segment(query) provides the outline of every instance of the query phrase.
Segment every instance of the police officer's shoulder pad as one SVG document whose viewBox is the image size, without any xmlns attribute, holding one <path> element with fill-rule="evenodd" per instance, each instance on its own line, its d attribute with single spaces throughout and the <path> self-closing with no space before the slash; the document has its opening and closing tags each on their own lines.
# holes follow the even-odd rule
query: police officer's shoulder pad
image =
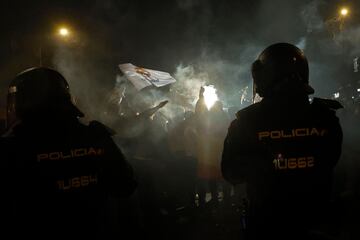
<svg viewBox="0 0 360 240">
<path fill-rule="evenodd" d="M 92 121 L 89 123 L 89 127 L 92 129 L 93 129 L 100 134 L 104 134 L 112 136 L 116 134 L 116 131 L 110 128 L 102 123 L 98 121 Z"/>
<path fill-rule="evenodd" d="M 329 99 L 317 98 L 315 97 L 312 102 L 313 105 L 316 106 L 325 107 L 329 109 L 336 110 L 343 108 L 343 107 L 340 102 L 336 101 L 337 100 Z"/>
<path fill-rule="evenodd" d="M 236 113 L 236 117 L 239 118 L 243 118 L 241 117 L 254 114 L 258 111 L 260 104 L 260 102 L 256 103 L 255 103 L 242 109 Z"/>
</svg>

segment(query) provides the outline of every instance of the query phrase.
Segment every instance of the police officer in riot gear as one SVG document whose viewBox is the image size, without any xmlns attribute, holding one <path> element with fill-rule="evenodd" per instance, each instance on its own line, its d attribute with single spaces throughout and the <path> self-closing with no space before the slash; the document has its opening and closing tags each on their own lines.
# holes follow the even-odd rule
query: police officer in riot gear
<svg viewBox="0 0 360 240">
<path fill-rule="evenodd" d="M 314 90 L 309 84 L 309 77 L 308 63 L 303 51 L 293 45 L 286 43 L 278 43 L 270 46 L 262 52 L 252 66 L 252 74 L 254 82 L 255 93 L 259 94 L 262 100 L 238 112 L 237 117 L 230 125 L 224 145 L 222 161 L 222 172 L 225 179 L 233 184 L 246 183 L 249 202 L 247 232 L 250 239 L 305 239 L 312 239 L 319 228 L 326 216 L 331 196 L 332 172 L 341 154 L 342 136 L 342 130 L 335 112 L 341 105 L 336 101 L 316 98 L 310 103 L 308 95 L 313 94 Z"/>
<path fill-rule="evenodd" d="M 8 132 L 1 138 L 2 154 L 2 160 L 6 167 L 3 172 L 1 184 L 6 193 L 1 197 L 7 200 L 7 230 L 15 239 L 34 237 L 38 239 L 107 239 L 112 238 L 108 232 L 105 203 L 109 197 L 128 197 L 133 193 L 137 185 L 132 168 L 125 159 L 121 151 L 112 140 L 112 131 L 102 124 L 94 121 L 87 125 L 80 123 L 79 118 L 85 116 L 72 102 L 68 84 L 64 77 L 58 72 L 48 68 L 41 67 L 29 69 L 17 75 L 10 85 L 8 95 Z"/>
</svg>

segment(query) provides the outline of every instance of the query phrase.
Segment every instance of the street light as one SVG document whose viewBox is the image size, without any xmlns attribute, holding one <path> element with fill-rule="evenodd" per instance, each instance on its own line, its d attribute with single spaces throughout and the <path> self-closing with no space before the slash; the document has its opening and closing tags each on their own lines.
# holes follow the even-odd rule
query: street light
<svg viewBox="0 0 360 240">
<path fill-rule="evenodd" d="M 333 39 L 336 41 L 337 34 L 343 34 L 344 24 L 345 26 L 345 21 L 349 16 L 350 12 L 349 8 L 345 7 L 341 7 L 343 8 L 339 8 L 337 14 L 333 17 L 327 20 L 325 23 L 329 28 L 332 34 Z"/>
<path fill-rule="evenodd" d="M 69 37 L 71 37 L 71 32 L 68 27 L 63 26 L 56 28 L 56 36 L 53 37 L 60 39 L 61 37 L 62 41 L 66 41 L 66 42 L 70 40 Z M 39 63 L 41 67 L 43 64 L 43 58 L 44 50 L 42 45 L 44 44 L 42 43 L 40 43 L 39 50 L 39 58 L 40 56 Z M 56 40 L 53 38 L 48 38 L 48 36 L 46 40 Z"/>
<path fill-rule="evenodd" d="M 345 22 L 345 18 L 348 16 L 349 12 L 348 8 L 344 7 L 340 9 L 340 14 L 338 18 L 339 23 L 339 27 L 340 41 L 341 50 L 344 54 L 344 31 L 343 33 Z"/>
<path fill-rule="evenodd" d="M 69 32 L 68 28 L 64 27 L 60 27 L 62 28 L 59 28 L 58 33 L 61 37 L 65 37 L 69 36 L 70 32 Z"/>
<path fill-rule="evenodd" d="M 341 16 L 345 17 L 346 16 L 347 16 L 349 12 L 347 8 L 342 8 L 340 11 Z"/>
<path fill-rule="evenodd" d="M 339 27 L 340 32 L 342 31 L 344 26 L 345 18 L 349 13 L 349 12 L 348 8 L 344 7 L 342 9 L 341 7 L 339 14 L 340 12 L 340 16 L 338 18 L 340 24 Z"/>
</svg>

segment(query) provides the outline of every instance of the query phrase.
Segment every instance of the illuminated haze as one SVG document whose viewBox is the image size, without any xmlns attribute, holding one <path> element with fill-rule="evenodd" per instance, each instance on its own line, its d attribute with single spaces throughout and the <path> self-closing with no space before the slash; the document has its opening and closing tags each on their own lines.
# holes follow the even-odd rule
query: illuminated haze
<svg viewBox="0 0 360 240">
<path fill-rule="evenodd" d="M 252 62 L 265 47 L 277 42 L 287 42 L 295 44 L 304 50 L 310 64 L 310 83 L 315 89 L 315 96 L 330 98 L 341 86 L 359 81 L 359 73 L 353 73 L 353 59 L 360 55 L 360 26 L 359 1 L 352 0 L 348 1 L 349 15 L 345 20 L 342 31 L 339 31 L 338 11 L 344 1 L 336 0 L 232 0 L 225 1 L 211 0 L 142 1 L 136 0 L 52 1 L 37 0 L 20 3 L 11 2 L 12 10 L 2 6 L 4 35 L 1 46 L 10 46 L 10 58 L 3 51 L 0 69 L 4 79 L 9 79 L 22 69 L 39 64 L 38 53 L 40 42 L 43 47 L 44 57 L 51 56 L 51 65 L 61 71 L 69 81 L 71 90 L 81 108 L 90 119 L 100 119 L 109 102 L 118 103 L 124 89 L 121 83 L 124 79 L 119 74 L 118 64 L 129 62 L 142 67 L 169 72 L 178 80 L 168 91 L 156 91 L 137 93 L 136 98 L 152 106 L 167 98 L 171 101 L 160 111 L 171 119 L 188 110 L 193 110 L 201 86 L 212 85 L 217 89 L 218 96 L 226 108 L 234 106 L 238 109 L 244 108 L 244 97 L 251 99 L 252 83 L 250 69 Z M 39 33 L 52 31 L 56 23 L 63 20 L 73 27 L 74 39 L 66 43 L 59 41 L 54 42 Z M 344 134 L 347 149 L 356 149 L 359 138 L 358 122 L 344 115 L 344 110 L 339 117 L 344 124 Z M 1 83 L 1 91 L 5 97 L 8 80 Z M 127 86 L 125 94 L 132 92 L 131 86 Z M 40 28 L 44 23 L 52 26 Z M 344 149 L 345 154 L 352 156 L 348 151 Z M 359 169 L 352 164 L 351 169 Z M 136 111 L 146 110 L 139 107 Z M 24 49 L 28 51 L 26 56 Z"/>
<path fill-rule="evenodd" d="M 236 106 L 241 108 L 240 93 L 246 87 L 251 88 L 250 66 L 258 54 L 268 45 L 277 42 L 291 42 L 302 48 L 308 56 L 310 64 L 310 82 L 315 87 L 317 96 L 328 97 L 340 86 L 344 74 L 339 67 L 346 63 L 337 61 L 343 50 L 338 42 L 345 42 L 349 47 L 349 55 L 358 54 L 359 28 L 350 26 L 344 30 L 344 35 L 337 34 L 332 39 L 333 27 L 326 24 L 331 14 L 323 14 L 324 9 L 336 15 L 336 9 L 331 7 L 323 0 L 307 1 L 287 1 L 283 0 L 265 1 L 230 1 L 221 3 L 217 1 L 203 0 L 190 0 L 158 3 L 121 2 L 106 0 L 88 6 L 89 17 L 81 21 L 89 30 L 83 37 L 86 44 L 79 54 L 76 47 L 71 51 L 59 51 L 55 54 L 54 63 L 68 77 L 73 89 L 85 103 L 84 107 L 96 115 L 96 109 L 101 101 L 96 97 L 102 97 L 115 86 L 115 78 L 117 71 L 117 64 L 128 62 L 141 66 L 170 72 L 179 81 L 172 87 L 178 92 L 191 98 L 190 102 L 195 102 L 201 85 L 212 84 L 218 89 L 219 98 L 223 101 L 225 106 Z M 352 56 L 347 56 L 346 62 L 352 63 Z M 90 30 L 96 30 L 97 34 L 93 35 Z"/>
<path fill-rule="evenodd" d="M 83 110 L 91 113 L 94 118 L 100 115 L 109 93 L 116 92 L 120 85 L 116 84 L 117 64 L 129 62 L 142 67 L 170 72 L 178 81 L 171 86 L 171 93 L 182 96 L 183 101 L 176 101 L 167 94 L 156 92 L 151 99 L 145 99 L 145 95 L 140 94 L 136 96 L 153 105 L 165 99 L 170 99 L 170 103 L 160 111 L 170 119 L 188 110 L 193 111 L 200 87 L 206 85 L 214 85 L 220 100 L 228 107 L 234 106 L 241 110 L 244 96 L 251 100 L 252 82 L 250 68 L 253 61 L 265 47 L 276 42 L 287 42 L 295 44 L 304 51 L 309 60 L 310 72 L 310 83 L 315 89 L 315 96 L 330 98 L 339 87 L 350 82 L 355 82 L 359 77 L 352 72 L 353 58 L 360 54 L 360 36 L 359 17 L 350 13 L 349 19 L 345 19 L 343 31 L 339 32 L 338 11 L 342 1 L 308 0 L 289 1 L 285 0 L 225 1 L 203 0 L 153 1 L 122 1 L 108 0 L 99 1 L 87 8 L 89 17 L 82 20 L 87 27 L 86 43 L 78 56 L 74 57 L 74 52 L 59 51 L 55 56 L 55 63 L 67 76 L 74 90 L 83 101 Z M 354 148 L 353 143 L 357 135 L 349 134 L 345 136 L 345 150 Z M 342 162 L 346 173 L 357 169 L 347 157 Z M 356 132 L 349 124 L 344 127 L 344 133 Z M 351 9 L 360 9 L 353 0 Z M 352 121 L 345 117 L 341 117 L 344 123 Z M 97 34 L 90 34 L 91 30 Z"/>
</svg>

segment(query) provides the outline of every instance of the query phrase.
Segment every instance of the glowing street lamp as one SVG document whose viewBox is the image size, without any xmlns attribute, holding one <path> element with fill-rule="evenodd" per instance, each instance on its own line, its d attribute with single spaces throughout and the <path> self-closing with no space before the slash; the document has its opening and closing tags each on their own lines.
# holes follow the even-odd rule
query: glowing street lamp
<svg viewBox="0 0 360 240">
<path fill-rule="evenodd" d="M 345 22 L 345 18 L 349 15 L 349 9 L 345 7 L 344 7 L 340 9 L 339 14 L 338 20 L 339 22 L 339 29 L 341 33 L 344 27 Z"/>
<path fill-rule="evenodd" d="M 67 37 L 70 33 L 68 29 L 68 28 L 63 27 L 58 30 L 58 34 L 62 37 Z"/>
<path fill-rule="evenodd" d="M 346 16 L 347 16 L 349 12 L 347 8 L 342 8 L 340 11 L 341 16 L 345 17 Z"/>
<path fill-rule="evenodd" d="M 64 41 L 68 41 L 70 40 L 69 38 L 72 32 L 66 27 L 58 27 L 60 28 L 56 28 L 55 33 L 57 38 L 61 38 L 63 42 Z M 45 43 L 45 37 L 44 40 L 40 42 L 39 51 L 39 63 L 41 67 L 43 64 L 43 55 L 44 50 L 42 45 L 46 44 Z M 46 40 L 49 40 L 47 37 Z M 52 40 L 54 40 L 53 38 Z"/>
</svg>

